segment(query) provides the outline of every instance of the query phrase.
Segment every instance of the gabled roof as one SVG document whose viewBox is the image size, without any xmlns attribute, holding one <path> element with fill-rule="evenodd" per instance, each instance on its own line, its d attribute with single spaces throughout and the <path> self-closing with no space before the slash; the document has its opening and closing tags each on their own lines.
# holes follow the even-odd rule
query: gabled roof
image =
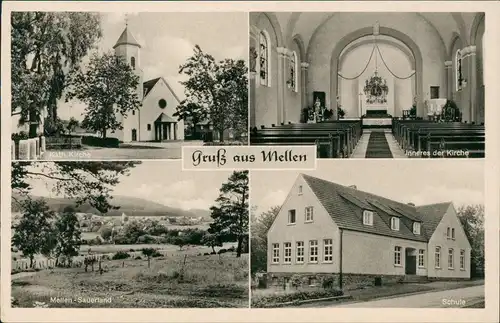
<svg viewBox="0 0 500 323">
<path fill-rule="evenodd" d="M 144 91 L 143 95 L 143 99 L 146 97 L 158 82 L 160 79 L 163 80 L 169 90 L 177 101 L 178 103 L 182 102 L 173 90 L 169 83 L 162 77 L 157 77 L 159 78 L 152 79 L 143 83 L 143 91 Z"/>
<path fill-rule="evenodd" d="M 425 242 L 429 240 L 443 216 L 446 212 L 450 203 L 444 203 L 418 207 L 411 205 L 395 201 L 376 195 L 307 175 L 303 174 L 302 176 L 313 192 L 339 228 L 410 240 L 421 241 Z M 374 211 L 373 226 L 363 225 L 363 210 L 367 209 Z M 399 231 L 391 230 L 390 223 L 391 216 L 398 216 L 401 218 Z M 420 235 L 413 234 L 412 227 L 407 225 L 408 222 L 422 222 Z M 441 207 L 432 207 L 437 205 Z"/>
<path fill-rule="evenodd" d="M 159 117 L 155 120 L 155 124 L 157 122 L 164 122 L 175 123 L 178 121 L 176 120 L 162 112 Z"/>
<path fill-rule="evenodd" d="M 128 27 L 125 27 L 125 28 L 121 35 L 114 46 L 113 45 L 113 49 L 119 46 L 120 45 L 132 45 L 141 48 L 140 44 L 137 41 L 129 30 Z"/>
</svg>

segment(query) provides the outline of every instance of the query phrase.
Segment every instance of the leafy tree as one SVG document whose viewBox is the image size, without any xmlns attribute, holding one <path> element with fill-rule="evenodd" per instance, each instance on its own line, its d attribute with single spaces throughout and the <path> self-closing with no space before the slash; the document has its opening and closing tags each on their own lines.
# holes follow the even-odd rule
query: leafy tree
<svg viewBox="0 0 500 323">
<path fill-rule="evenodd" d="M 79 125 L 79 121 L 77 120 L 73 117 L 71 117 L 66 127 L 68 134 L 71 134 Z"/>
<path fill-rule="evenodd" d="M 101 237 L 106 241 L 108 241 L 112 238 L 113 232 L 113 228 L 112 228 L 108 226 L 103 226 L 102 228 L 101 226 L 100 233 Z"/>
<path fill-rule="evenodd" d="M 81 232 L 78 219 L 75 213 L 75 209 L 72 207 L 66 207 L 63 212 L 57 219 L 55 223 L 56 241 L 57 239 L 56 252 L 57 257 L 56 264 L 60 256 L 64 256 L 69 261 L 70 266 L 72 257 L 77 256 L 82 243 L 81 236 Z"/>
<path fill-rule="evenodd" d="M 277 216 L 279 212 L 280 208 L 279 206 L 273 206 L 268 211 L 261 213 L 260 217 L 252 216 L 251 227 L 252 232 L 251 243 L 251 270 L 252 274 L 261 271 L 267 271 L 267 234 L 272 224 Z"/>
<path fill-rule="evenodd" d="M 181 101 L 173 115 L 173 116 L 178 118 L 180 120 L 184 120 L 190 124 L 191 124 L 193 136 L 196 138 L 196 125 L 208 118 L 208 109 L 199 104 L 187 101 L 186 100 Z"/>
<path fill-rule="evenodd" d="M 140 107 L 141 103 L 138 96 L 137 89 L 139 82 L 139 78 L 134 72 L 129 64 L 121 57 L 117 56 L 112 53 L 106 53 L 101 56 L 96 54 L 92 56 L 85 72 L 80 70 L 75 73 L 70 81 L 70 87 L 68 91 L 67 100 L 75 98 L 87 104 L 84 118 L 81 124 L 84 128 L 100 132 L 103 138 L 106 138 L 107 131 L 122 130 L 123 126 L 120 120 L 117 119 L 117 114 L 121 114 L 125 119 L 129 112 L 136 110 Z"/>
<path fill-rule="evenodd" d="M 212 248 L 212 249 L 215 254 L 215 247 L 222 247 L 223 244 L 222 243 L 216 234 L 207 233 L 203 238 L 202 242 L 203 244 L 204 245 Z"/>
<path fill-rule="evenodd" d="M 30 260 L 30 267 L 33 267 L 34 256 L 39 253 L 48 254 L 54 245 L 53 234 L 54 234 L 51 222 L 55 218 L 55 213 L 51 211 L 45 201 L 42 199 L 34 200 L 28 199 L 21 202 L 23 211 L 19 223 L 13 225 L 14 233 L 12 237 L 12 245 L 22 252 L 24 256 L 28 257 Z"/>
<path fill-rule="evenodd" d="M 237 241 L 237 257 L 241 256 L 244 239 L 248 237 L 248 199 L 249 195 L 248 178 L 248 171 L 235 171 L 222 186 L 220 190 L 221 193 L 216 200 L 217 205 L 211 207 L 211 217 L 215 220 L 210 225 L 208 232 L 217 236 L 218 239 L 223 242 L 228 241 Z"/>
<path fill-rule="evenodd" d="M 86 56 L 101 36 L 100 19 L 98 14 L 83 12 L 26 12 L 13 12 L 11 16 L 11 78 L 12 88 L 11 115 L 20 115 L 20 122 L 24 124 L 25 120 L 40 121 L 41 109 L 47 108 L 49 118 L 55 121 L 57 117 L 57 102 L 62 96 L 66 85 L 67 77 L 71 72 L 78 68 L 82 58 Z M 30 136 L 34 136 L 33 129 L 30 129 Z"/>
<path fill-rule="evenodd" d="M 140 162 L 123 162 L 119 161 L 107 162 L 73 162 L 48 162 L 44 163 L 30 162 L 18 162 L 12 163 L 11 174 L 11 187 L 14 193 L 23 195 L 27 195 L 31 188 L 30 181 L 34 179 L 42 179 L 53 183 L 52 191 L 58 195 L 63 195 L 68 198 L 75 198 L 77 206 L 88 203 L 102 213 L 106 213 L 110 210 L 119 208 L 111 204 L 112 198 L 110 194 L 112 187 L 119 183 L 120 176 L 127 176 L 130 169 Z M 13 200 L 17 199 L 13 196 Z"/>
<path fill-rule="evenodd" d="M 188 244 L 188 242 L 185 236 L 181 234 L 180 234 L 177 236 L 172 238 L 171 240 L 173 244 L 179 246 L 179 250 L 182 250 L 182 247 Z"/>
<path fill-rule="evenodd" d="M 143 248 L 142 250 L 142 254 L 146 256 L 148 261 L 148 268 L 150 268 L 150 262 L 151 258 L 158 252 L 153 248 Z"/>
<path fill-rule="evenodd" d="M 232 128 L 241 133 L 246 132 L 248 121 L 248 109 L 247 68 L 243 60 L 226 59 L 218 62 L 209 54 L 203 52 L 199 45 L 195 45 L 193 56 L 188 59 L 186 63 L 180 66 L 179 74 L 184 74 L 189 78 L 181 83 L 185 88 L 186 100 L 178 106 L 176 116 L 187 121 L 191 118 L 191 122 L 197 122 L 207 117 L 219 135 L 220 140 L 223 141 L 223 134 L 225 130 Z"/>
<path fill-rule="evenodd" d="M 470 263 L 471 277 L 484 277 L 485 244 L 484 237 L 484 205 L 467 205 L 459 208 L 457 212 L 460 220 L 470 244 L 471 244 L 471 259 Z"/>
</svg>

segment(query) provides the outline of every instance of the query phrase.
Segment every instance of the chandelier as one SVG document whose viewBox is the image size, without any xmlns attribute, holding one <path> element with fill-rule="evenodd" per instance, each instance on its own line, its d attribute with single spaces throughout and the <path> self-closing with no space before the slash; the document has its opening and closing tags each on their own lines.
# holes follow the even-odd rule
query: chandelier
<svg viewBox="0 0 500 323">
<path fill-rule="evenodd" d="M 364 91 L 366 98 L 366 103 L 373 104 L 382 104 L 387 103 L 387 99 L 388 89 L 387 83 L 385 79 L 378 75 L 378 63 L 377 59 L 378 53 L 375 53 L 375 70 L 374 74 L 370 78 L 370 79 L 365 81 Z M 379 33 L 379 26 L 378 22 L 374 27 L 373 34 L 375 38 Z"/>
</svg>

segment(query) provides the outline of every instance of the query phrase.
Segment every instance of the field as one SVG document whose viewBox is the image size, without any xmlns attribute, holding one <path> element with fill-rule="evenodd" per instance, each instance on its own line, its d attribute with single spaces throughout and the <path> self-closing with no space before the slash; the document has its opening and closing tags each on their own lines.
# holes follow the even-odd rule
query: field
<svg viewBox="0 0 500 323">
<path fill-rule="evenodd" d="M 244 254 L 241 258 L 236 258 L 234 253 L 227 253 L 219 255 L 208 255 L 190 254 L 178 252 L 176 256 L 152 258 L 150 269 L 147 259 L 105 260 L 101 263 L 104 270 L 101 276 L 97 270 L 87 272 L 82 268 L 44 270 L 32 273 L 22 273 L 19 277 L 14 276 L 12 282 L 12 295 L 16 307 L 36 307 L 35 302 L 43 307 L 58 308 L 87 307 L 122 308 L 217 307 L 248 307 L 248 254 Z"/>
</svg>

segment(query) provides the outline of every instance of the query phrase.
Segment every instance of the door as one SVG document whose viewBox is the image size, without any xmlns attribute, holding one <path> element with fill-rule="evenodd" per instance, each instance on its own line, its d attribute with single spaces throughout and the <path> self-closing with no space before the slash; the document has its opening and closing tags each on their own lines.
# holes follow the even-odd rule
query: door
<svg viewBox="0 0 500 323">
<path fill-rule="evenodd" d="M 132 141 L 137 141 L 137 131 L 136 129 L 132 129 Z"/>
<path fill-rule="evenodd" d="M 414 249 L 406 249 L 405 266 L 405 274 L 411 275 L 415 275 L 416 273 L 416 255 L 414 251 L 417 251 Z"/>
<path fill-rule="evenodd" d="M 430 89 L 430 99 L 436 99 L 440 97 L 440 87 L 438 86 L 431 86 Z"/>
</svg>

